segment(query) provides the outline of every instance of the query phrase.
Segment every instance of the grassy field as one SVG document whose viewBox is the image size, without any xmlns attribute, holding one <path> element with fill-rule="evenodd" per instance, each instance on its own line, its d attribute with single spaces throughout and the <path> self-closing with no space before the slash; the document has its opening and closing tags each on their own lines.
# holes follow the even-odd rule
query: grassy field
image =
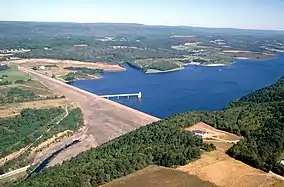
<svg viewBox="0 0 284 187">
<path fill-rule="evenodd" d="M 16 66 L 11 66 L 11 68 L 3 71 L 0 71 L 0 79 L 3 75 L 7 75 L 8 77 L 3 78 L 2 81 L 8 81 L 13 83 L 18 80 L 27 80 L 31 78 L 26 74 L 18 70 Z"/>
<path fill-rule="evenodd" d="M 106 184 L 101 187 L 157 187 L 215 187 L 215 185 L 209 182 L 200 180 L 200 179 L 196 177 L 183 172 L 182 172 L 172 169 L 156 166 L 150 166 L 146 168 L 124 177 L 107 184 Z"/>
</svg>

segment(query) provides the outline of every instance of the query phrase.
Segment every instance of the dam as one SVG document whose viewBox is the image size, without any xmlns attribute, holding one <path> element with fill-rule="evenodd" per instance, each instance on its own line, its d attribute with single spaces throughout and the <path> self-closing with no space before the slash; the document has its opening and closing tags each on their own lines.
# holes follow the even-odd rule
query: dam
<svg viewBox="0 0 284 187">
<path fill-rule="evenodd" d="M 73 136 L 78 137 L 84 136 L 80 142 L 58 154 L 50 163 L 50 165 L 54 165 L 75 156 L 81 152 L 100 145 L 106 142 L 136 129 L 140 127 L 159 120 L 159 118 L 155 117 L 131 108 L 101 97 L 92 93 L 86 91 L 72 86 L 53 78 L 44 75 L 32 70 L 23 67 L 19 67 L 19 70 L 29 74 L 32 77 L 38 80 L 54 93 L 59 95 L 63 95 L 75 105 L 80 107 L 83 113 L 84 119 L 84 127 Z M 37 154 L 36 161 L 45 158 L 45 155 L 49 155 L 55 150 L 56 150 L 69 140 L 67 139 L 60 142 L 51 147 L 49 147 L 42 151 L 42 154 Z"/>
</svg>

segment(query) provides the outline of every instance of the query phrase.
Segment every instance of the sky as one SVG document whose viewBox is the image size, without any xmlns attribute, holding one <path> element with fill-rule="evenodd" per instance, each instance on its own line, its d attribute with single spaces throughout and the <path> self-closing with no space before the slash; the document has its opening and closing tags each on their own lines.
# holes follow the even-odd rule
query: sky
<svg viewBox="0 0 284 187">
<path fill-rule="evenodd" d="M 225 28 L 259 29 L 272 30 L 284 30 L 284 0 L 0 0 L 0 20 L 5 21 L 33 21 L 56 22 L 100 22 L 123 23 L 138 23 L 150 25 L 190 26 Z"/>
</svg>

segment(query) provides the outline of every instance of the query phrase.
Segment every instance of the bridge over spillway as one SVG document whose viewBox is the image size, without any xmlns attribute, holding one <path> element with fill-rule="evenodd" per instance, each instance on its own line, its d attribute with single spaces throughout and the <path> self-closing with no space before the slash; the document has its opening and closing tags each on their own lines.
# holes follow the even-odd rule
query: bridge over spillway
<svg viewBox="0 0 284 187">
<path fill-rule="evenodd" d="M 128 98 L 132 96 L 137 96 L 138 99 L 142 98 L 142 93 L 140 92 L 136 93 L 128 94 L 119 94 L 105 95 L 100 95 L 99 97 L 106 98 L 110 99 L 109 98 L 117 97 L 116 98 L 124 97 L 128 97 Z"/>
</svg>

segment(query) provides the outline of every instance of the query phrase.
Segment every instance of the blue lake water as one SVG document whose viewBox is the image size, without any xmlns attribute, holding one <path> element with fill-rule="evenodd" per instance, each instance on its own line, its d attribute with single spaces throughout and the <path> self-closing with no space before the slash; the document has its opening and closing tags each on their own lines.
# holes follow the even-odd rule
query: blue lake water
<svg viewBox="0 0 284 187">
<path fill-rule="evenodd" d="M 142 99 L 133 98 L 129 98 L 112 99 L 115 101 L 155 116 L 163 118 L 173 114 L 191 110 L 216 110 L 221 109 L 226 106 L 229 102 L 236 100 L 240 97 L 265 86 L 272 84 L 278 79 L 284 75 L 284 54 L 278 54 L 275 58 L 267 60 L 239 60 L 235 63 L 227 66 L 212 67 L 196 66 L 188 66 L 183 70 L 174 72 L 155 74 L 146 74 L 136 69 L 126 66 L 127 71 L 123 72 L 108 73 L 104 73 L 102 79 L 96 80 L 84 80 L 76 81 L 70 84 L 74 86 L 99 95 L 142 92 Z"/>
</svg>

